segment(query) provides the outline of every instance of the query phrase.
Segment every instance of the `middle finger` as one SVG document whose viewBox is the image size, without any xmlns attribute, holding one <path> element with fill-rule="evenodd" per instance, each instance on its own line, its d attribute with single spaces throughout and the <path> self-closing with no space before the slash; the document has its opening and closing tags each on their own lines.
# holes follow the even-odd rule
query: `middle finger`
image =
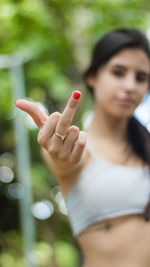
<svg viewBox="0 0 150 267">
<path fill-rule="evenodd" d="M 61 118 L 60 118 L 56 127 L 56 131 L 55 132 L 63 136 L 65 136 L 69 127 L 71 123 L 76 110 L 78 105 L 81 94 L 81 93 L 77 91 L 78 92 L 73 92 L 73 93 L 68 102 L 62 114 Z M 74 97 L 74 93 L 77 93 L 78 95 L 78 99 L 75 99 Z"/>
</svg>

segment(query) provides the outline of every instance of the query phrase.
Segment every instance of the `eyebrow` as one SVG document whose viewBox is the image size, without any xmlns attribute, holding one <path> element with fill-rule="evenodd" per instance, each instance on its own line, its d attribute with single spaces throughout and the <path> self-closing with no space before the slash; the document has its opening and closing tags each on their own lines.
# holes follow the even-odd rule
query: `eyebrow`
<svg viewBox="0 0 150 267">
<path fill-rule="evenodd" d="M 128 68 L 124 66 L 119 64 L 112 64 L 111 67 L 117 67 L 122 69 L 125 70 Z M 139 73 L 143 75 L 148 76 L 150 75 L 150 73 L 143 70 L 138 70 Z"/>
</svg>

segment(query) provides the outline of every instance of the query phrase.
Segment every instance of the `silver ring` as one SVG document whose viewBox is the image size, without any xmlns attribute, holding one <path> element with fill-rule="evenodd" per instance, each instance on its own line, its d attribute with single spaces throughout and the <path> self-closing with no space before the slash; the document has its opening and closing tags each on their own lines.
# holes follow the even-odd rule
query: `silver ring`
<svg viewBox="0 0 150 267">
<path fill-rule="evenodd" d="M 60 137 L 62 141 L 65 139 L 66 135 L 64 136 L 61 135 L 56 132 L 55 133 L 57 137 L 58 135 L 59 139 Z"/>
</svg>

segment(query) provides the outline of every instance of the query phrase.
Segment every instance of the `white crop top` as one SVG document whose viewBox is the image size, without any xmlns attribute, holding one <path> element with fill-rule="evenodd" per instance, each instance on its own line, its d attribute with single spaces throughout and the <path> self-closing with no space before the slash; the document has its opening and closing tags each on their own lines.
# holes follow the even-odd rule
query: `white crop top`
<svg viewBox="0 0 150 267">
<path fill-rule="evenodd" d="M 102 220 L 117 217 L 122 215 L 137 214 L 142 214 L 147 203 L 149 199 L 150 191 L 150 175 L 148 166 L 144 167 L 131 167 L 115 164 L 108 161 L 100 159 L 99 157 L 93 149 L 88 143 L 87 148 L 92 158 L 92 162 L 83 169 L 82 169 L 77 179 L 65 197 L 65 200 L 68 212 L 68 216 L 71 224 L 72 231 L 74 236 L 79 234 L 86 228 L 91 225 Z"/>
</svg>

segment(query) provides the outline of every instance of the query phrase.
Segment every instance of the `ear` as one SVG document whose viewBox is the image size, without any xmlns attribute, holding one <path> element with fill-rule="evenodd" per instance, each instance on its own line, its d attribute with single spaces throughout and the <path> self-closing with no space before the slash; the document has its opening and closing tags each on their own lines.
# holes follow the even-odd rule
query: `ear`
<svg viewBox="0 0 150 267">
<path fill-rule="evenodd" d="M 95 85 L 95 81 L 94 76 L 90 74 L 87 78 L 86 81 L 87 79 L 87 84 L 94 89 Z"/>
</svg>

